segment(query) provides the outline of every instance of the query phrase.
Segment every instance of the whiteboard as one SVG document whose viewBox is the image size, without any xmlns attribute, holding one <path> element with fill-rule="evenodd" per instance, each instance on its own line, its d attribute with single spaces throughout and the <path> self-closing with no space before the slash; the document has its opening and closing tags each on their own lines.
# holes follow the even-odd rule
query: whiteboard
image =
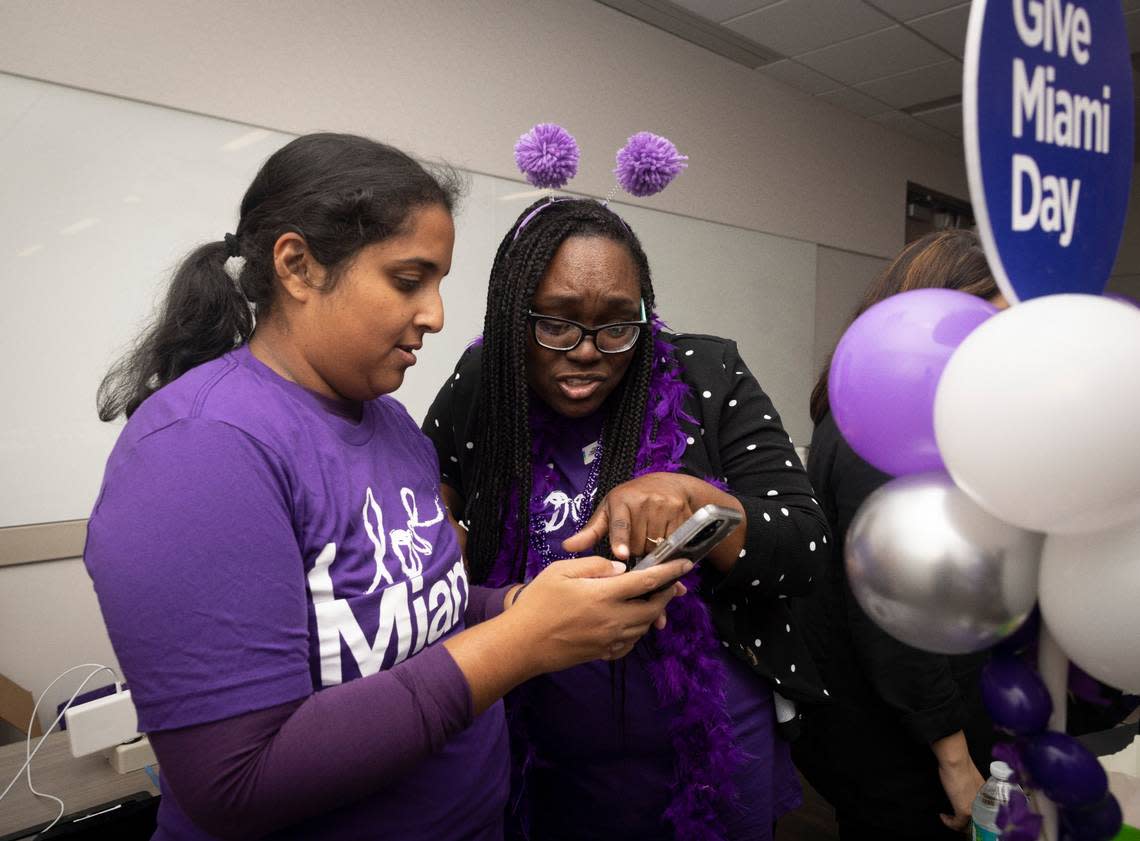
<svg viewBox="0 0 1140 841">
<path fill-rule="evenodd" d="M 6 396 L 0 439 L 0 527 L 87 517 L 98 492 L 104 464 L 122 424 L 101 424 L 95 413 L 95 392 L 104 373 L 147 322 L 181 256 L 202 242 L 218 240 L 235 226 L 239 199 L 262 161 L 292 135 L 31 80 L 0 74 L 0 256 L 4 301 L 0 311 L 0 392 Z M 737 338 L 744 357 L 773 399 L 797 444 L 806 443 L 811 431 L 806 409 L 813 375 L 816 245 L 618 202 L 616 207 L 642 239 L 654 276 L 660 314 L 676 329 Z M 469 340 L 481 331 L 488 272 L 500 237 L 536 193 L 526 183 L 470 173 L 468 193 L 459 209 L 453 269 L 443 286 L 446 321 L 443 333 L 426 337 L 425 349 L 396 395 L 419 420 Z M 504 155 L 525 126 L 503 129 Z M 697 163 L 681 177 L 700 177 Z"/>
</svg>

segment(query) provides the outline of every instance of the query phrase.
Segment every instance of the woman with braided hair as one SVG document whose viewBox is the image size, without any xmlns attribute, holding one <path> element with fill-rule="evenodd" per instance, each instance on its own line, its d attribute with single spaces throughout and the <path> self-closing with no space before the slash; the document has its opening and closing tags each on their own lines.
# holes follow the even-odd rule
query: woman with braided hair
<svg viewBox="0 0 1140 841">
<path fill-rule="evenodd" d="M 666 628 L 648 634 L 617 666 L 597 661 L 529 681 L 508 697 L 517 790 L 515 814 L 531 839 L 770 839 L 775 818 L 799 804 L 800 793 L 786 743 L 777 737 L 777 713 L 792 706 L 786 699 L 822 701 L 824 694 L 783 599 L 807 592 L 829 545 L 828 527 L 775 408 L 728 339 L 668 333 L 657 317 L 648 261 L 636 236 L 615 212 L 593 200 L 544 199 L 528 208 L 502 240 L 491 271 L 484 336 L 463 355 L 423 422 L 440 456 L 443 500 L 467 531 L 466 551 L 473 580 L 495 586 L 531 581 L 552 561 L 593 550 L 629 563 L 709 502 L 740 510 L 746 520 L 684 580 L 690 591 L 670 604 Z"/>
</svg>

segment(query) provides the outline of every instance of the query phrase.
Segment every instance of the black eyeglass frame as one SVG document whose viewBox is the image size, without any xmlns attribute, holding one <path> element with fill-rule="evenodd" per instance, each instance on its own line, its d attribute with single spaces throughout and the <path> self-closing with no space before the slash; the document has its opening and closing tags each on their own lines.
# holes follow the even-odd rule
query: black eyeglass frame
<svg viewBox="0 0 1140 841">
<path fill-rule="evenodd" d="M 531 323 L 531 331 L 535 340 L 541 347 L 559 352 L 570 352 L 580 345 L 585 338 L 590 337 L 593 341 L 594 346 L 600 353 L 609 354 L 625 353 L 633 349 L 640 337 L 642 328 L 648 325 L 645 308 L 643 299 L 640 303 L 641 310 L 640 321 L 622 321 L 610 323 L 591 328 L 574 320 L 528 311 L 528 318 Z M 570 325 L 579 329 L 579 334 L 578 338 L 573 345 L 564 348 L 548 346 L 537 335 L 537 320 L 548 320 Z M 620 326 L 628 326 L 638 328 L 629 346 L 620 349 L 612 350 L 603 349 L 597 342 L 597 334 L 604 330 Z"/>
</svg>

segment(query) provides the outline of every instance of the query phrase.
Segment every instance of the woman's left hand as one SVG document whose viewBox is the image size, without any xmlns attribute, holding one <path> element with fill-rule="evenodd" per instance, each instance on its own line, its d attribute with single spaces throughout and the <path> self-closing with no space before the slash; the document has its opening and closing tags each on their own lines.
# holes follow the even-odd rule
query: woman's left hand
<svg viewBox="0 0 1140 841">
<path fill-rule="evenodd" d="M 709 502 L 725 503 L 719 498 L 728 496 L 702 480 L 684 474 L 657 472 L 638 477 L 614 487 L 597 506 L 591 518 L 580 531 L 563 542 L 563 548 L 570 552 L 584 552 L 593 548 L 607 534 L 615 557 L 623 561 L 648 554 L 662 538 L 668 535 L 688 519 L 696 509 Z M 733 508 L 740 508 L 739 503 L 729 497 Z"/>
</svg>

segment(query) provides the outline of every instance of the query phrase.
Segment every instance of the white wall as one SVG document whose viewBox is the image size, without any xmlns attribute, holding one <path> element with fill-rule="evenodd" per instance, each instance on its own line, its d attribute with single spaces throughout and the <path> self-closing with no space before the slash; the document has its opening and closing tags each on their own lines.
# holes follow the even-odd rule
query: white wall
<svg viewBox="0 0 1140 841">
<path fill-rule="evenodd" d="M 890 260 L 823 247 L 819 247 L 817 261 L 814 354 L 814 374 L 823 369 L 872 279 L 887 266 Z"/>
<path fill-rule="evenodd" d="M 37 696 L 58 675 L 70 666 L 92 662 L 119 668 L 109 641 L 91 582 L 80 558 L 61 561 L 0 568 L 0 672 Z M 39 717 L 45 729 L 54 719 L 57 705 L 67 700 L 88 673 L 84 669 L 61 681 L 48 696 Z M 105 685 L 111 680 L 104 674 L 93 679 L 88 688 Z M 13 740 L 14 733 L 6 728 L 0 731 L 0 743 Z"/>
<path fill-rule="evenodd" d="M 589 0 L 369 0 L 154 3 L 147 0 L 5 0 L 0 11 L 0 71 L 290 132 L 326 129 L 361 132 L 399 145 L 424 158 L 441 158 L 472 171 L 517 179 L 511 152 L 514 139 L 534 122 L 555 119 L 575 133 L 583 149 L 582 167 L 573 189 L 600 196 L 611 190 L 613 153 L 633 131 L 648 129 L 670 136 L 691 159 L 689 168 L 670 189 L 646 206 L 795 239 L 859 254 L 889 257 L 903 244 L 905 186 L 908 179 L 953 195 L 967 195 L 961 161 L 789 88 Z M 105 661 L 112 656 L 87 577 L 77 559 L 0 570 L 0 671 L 37 693 L 64 667 L 87 660 Z M 834 312 L 810 288 L 793 295 L 803 335 L 784 352 L 806 359 L 816 356 L 813 317 L 833 320 L 850 309 L 846 298 Z M 784 313 L 787 301 L 753 301 L 764 308 L 757 329 Z M 52 706 L 70 693 L 61 686 L 50 700 Z"/>
<path fill-rule="evenodd" d="M 863 253 L 889 256 L 902 245 L 906 179 L 961 197 L 967 194 L 961 161 L 792 89 L 590 0 L 284 0 L 238 3 L 216 0 L 161 4 L 140 0 L 92 3 L 79 0 L 5 0 L 0 35 L 0 70 L 291 132 L 331 129 L 364 133 L 477 172 L 517 178 L 512 157 L 513 140 L 536 120 L 557 120 L 576 134 L 584 155 L 574 189 L 602 196 L 612 187 L 613 154 L 629 134 L 644 128 L 667 134 L 691 157 L 690 169 L 665 194 L 650 201 L 653 207 Z"/>
</svg>

